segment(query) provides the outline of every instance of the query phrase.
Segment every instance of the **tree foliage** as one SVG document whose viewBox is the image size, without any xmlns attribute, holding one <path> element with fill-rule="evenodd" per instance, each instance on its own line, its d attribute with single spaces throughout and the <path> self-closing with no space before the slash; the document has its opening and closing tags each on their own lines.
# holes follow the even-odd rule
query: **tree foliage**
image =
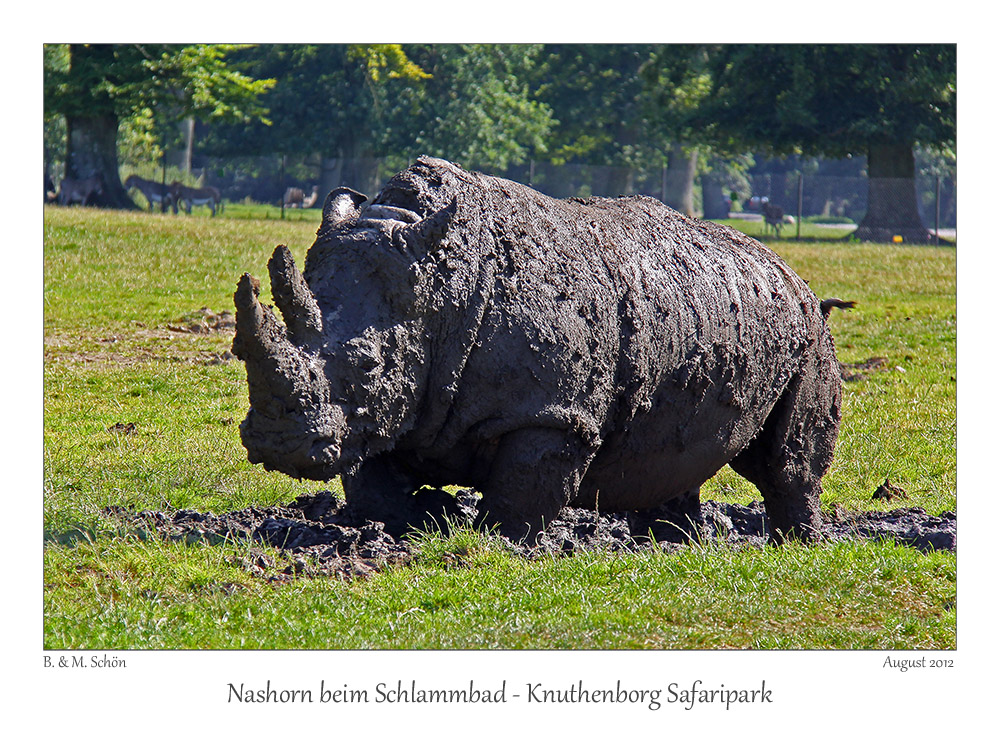
<svg viewBox="0 0 1000 737">
<path fill-rule="evenodd" d="M 647 87 L 640 70 L 653 59 L 657 47 L 650 45 L 590 44 L 556 44 L 545 46 L 541 68 L 537 70 L 538 96 L 551 110 L 556 123 L 551 134 L 553 141 L 548 147 L 550 160 L 556 164 L 572 162 L 597 165 L 640 166 L 646 163 L 651 152 L 656 152 L 658 161 L 662 159 L 662 141 L 651 135 L 656 132 L 649 124 L 650 109 L 646 99 Z"/>
<path fill-rule="evenodd" d="M 241 47 L 228 44 L 181 46 L 165 44 L 83 44 L 47 46 L 45 54 L 44 96 L 47 115 L 57 114 L 70 118 L 82 118 L 106 115 L 123 118 L 155 112 L 170 111 L 174 117 L 194 116 L 204 120 L 218 121 L 263 119 L 266 109 L 259 97 L 274 86 L 274 79 L 255 79 L 229 67 L 225 57 Z"/>
<path fill-rule="evenodd" d="M 539 50 L 534 46 L 481 44 L 437 45 L 358 44 L 354 45 L 271 45 L 249 50 L 241 56 L 241 65 L 275 77 L 279 83 L 268 99 L 274 125 L 266 129 L 258 124 L 217 129 L 212 136 L 212 150 L 217 153 L 316 153 L 344 158 L 387 156 L 403 159 L 424 153 L 451 158 L 472 167 L 503 168 L 543 149 L 550 124 L 547 108 L 534 99 L 525 78 Z"/>
<path fill-rule="evenodd" d="M 533 45 L 487 44 L 464 44 L 460 45 L 419 45 L 406 47 L 408 53 L 428 74 L 419 85 L 404 91 L 399 100 L 398 115 L 394 122 L 394 133 L 399 150 L 412 157 L 424 153 L 452 159 L 470 167 L 500 170 L 544 153 L 552 124 L 551 113 L 547 105 L 536 98 L 530 81 L 541 47 Z"/>
<path fill-rule="evenodd" d="M 866 154 L 872 144 L 947 146 L 954 143 L 956 122 L 956 50 L 954 45 L 852 44 L 822 45 L 739 45 L 714 47 L 708 61 L 712 90 L 691 118 L 691 123 L 716 140 L 734 140 L 747 149 L 766 147 L 776 153 L 800 152 L 829 155 Z"/>
<path fill-rule="evenodd" d="M 274 78 L 278 83 L 268 97 L 271 125 L 258 121 L 226 126 L 215 126 L 209 131 L 205 149 L 217 155 L 276 154 L 318 154 L 323 157 L 358 158 L 385 154 L 389 134 L 389 120 L 394 114 L 393 95 L 427 77 L 423 70 L 409 59 L 399 44 L 350 45 L 342 44 L 268 44 L 247 49 L 237 55 L 235 66 Z"/>
<path fill-rule="evenodd" d="M 129 121 L 128 132 L 161 140 L 180 118 L 192 116 L 207 120 L 244 120 L 263 118 L 265 109 L 258 98 L 275 84 L 273 80 L 255 79 L 229 67 L 224 57 L 238 47 L 227 45 L 72 44 L 47 47 L 44 56 L 44 92 L 46 120 L 61 117 L 65 122 L 66 153 L 65 160 L 66 176 L 77 178 L 99 175 L 104 181 L 103 204 L 127 208 L 132 205 L 118 178 L 118 150 L 121 120 Z"/>
</svg>

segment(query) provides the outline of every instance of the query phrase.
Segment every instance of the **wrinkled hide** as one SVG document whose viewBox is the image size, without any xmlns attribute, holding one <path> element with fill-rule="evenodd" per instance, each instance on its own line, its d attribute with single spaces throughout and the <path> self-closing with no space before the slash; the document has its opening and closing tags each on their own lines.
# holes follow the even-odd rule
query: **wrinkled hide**
<svg viewBox="0 0 1000 737">
<path fill-rule="evenodd" d="M 443 160 L 424 158 L 391 179 L 373 202 L 345 187 L 329 193 L 320 228 L 301 275 L 283 245 L 269 263 L 272 297 L 284 321 L 262 304 L 253 278 L 245 274 L 236 290 L 237 332 L 233 350 L 247 365 L 251 409 L 240 430 L 250 460 L 299 478 L 328 479 L 341 474 L 350 508 L 392 524 L 418 523 L 420 486 L 468 485 L 482 493 L 480 520 L 515 538 L 537 530 L 568 504 L 614 511 L 653 508 L 673 499 L 696 502 L 698 487 L 727 463 L 761 489 L 775 540 L 791 535 L 809 538 L 819 523 L 820 479 L 830 465 L 839 422 L 840 379 L 832 342 L 819 302 L 803 281 L 766 247 L 732 229 L 684 217 L 655 200 L 643 197 L 554 200 L 516 183 L 463 170 Z"/>
</svg>

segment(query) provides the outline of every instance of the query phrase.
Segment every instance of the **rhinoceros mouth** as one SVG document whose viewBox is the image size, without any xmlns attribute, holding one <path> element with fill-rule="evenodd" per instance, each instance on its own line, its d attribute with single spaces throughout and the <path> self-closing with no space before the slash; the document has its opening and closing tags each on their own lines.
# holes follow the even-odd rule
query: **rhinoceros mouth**
<svg viewBox="0 0 1000 737">
<path fill-rule="evenodd" d="M 248 460 L 253 463 L 261 463 L 268 471 L 277 471 L 298 479 L 326 481 L 340 474 L 340 451 L 339 444 L 331 438 L 319 438 L 291 450 L 276 448 L 274 444 L 263 443 L 257 444 L 244 436 L 244 444 L 248 450 Z"/>
<path fill-rule="evenodd" d="M 332 439 L 316 439 L 312 444 L 305 458 L 307 463 L 302 466 L 300 471 L 303 477 L 315 480 L 327 480 L 337 475 L 340 471 L 339 465 L 340 455 L 340 446 Z"/>
</svg>

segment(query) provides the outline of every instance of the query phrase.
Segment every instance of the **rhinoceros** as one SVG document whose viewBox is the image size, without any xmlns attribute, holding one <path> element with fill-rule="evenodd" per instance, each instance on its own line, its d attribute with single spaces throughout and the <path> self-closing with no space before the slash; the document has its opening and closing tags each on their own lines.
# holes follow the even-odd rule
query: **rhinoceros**
<svg viewBox="0 0 1000 737">
<path fill-rule="evenodd" d="M 813 539 L 820 526 L 821 479 L 830 466 L 840 419 L 841 377 L 826 319 L 828 308 L 772 250 L 729 227 L 685 217 L 650 197 L 552 199 L 522 184 L 470 171 L 444 160 L 422 157 L 390 180 L 373 200 L 344 186 L 328 194 L 317 235 L 300 274 L 286 246 L 277 247 L 268 265 L 272 296 L 284 323 L 261 301 L 259 282 L 247 273 L 237 283 L 234 352 L 246 365 L 251 409 L 239 429 L 250 461 L 297 478 L 328 480 L 340 474 L 348 507 L 369 519 L 415 524 L 423 487 L 468 486 L 480 493 L 478 522 L 515 540 L 539 531 L 568 505 L 610 512 L 653 509 L 673 499 L 697 500 L 698 488 L 727 463 L 760 489 L 774 540 Z"/>
</svg>

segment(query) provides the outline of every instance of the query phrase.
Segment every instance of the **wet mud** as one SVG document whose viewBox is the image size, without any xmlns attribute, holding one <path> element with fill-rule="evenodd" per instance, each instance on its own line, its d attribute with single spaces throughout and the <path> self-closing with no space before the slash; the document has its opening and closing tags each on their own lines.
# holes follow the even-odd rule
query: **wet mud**
<svg viewBox="0 0 1000 737">
<path fill-rule="evenodd" d="M 279 582 L 301 577 L 332 576 L 344 579 L 368 576 L 388 566 L 407 564 L 419 551 L 421 535 L 408 534 L 397 537 L 387 533 L 383 523 L 355 517 L 331 492 L 302 495 L 286 506 L 251 507 L 218 515 L 190 510 L 137 512 L 111 507 L 105 513 L 141 535 L 186 542 L 216 544 L 226 541 L 248 543 L 230 562 L 268 580 Z M 687 545 L 704 543 L 763 548 L 768 542 L 767 518 L 762 502 L 740 505 L 705 500 L 694 514 L 682 512 L 670 504 L 649 512 L 604 514 L 568 507 L 530 542 L 509 543 L 512 552 L 530 559 L 600 550 L 621 553 L 656 550 L 671 554 Z M 922 550 L 957 551 L 957 516 L 949 511 L 935 517 L 919 507 L 850 514 L 837 507 L 823 514 L 822 541 L 883 539 Z M 459 490 L 455 499 L 459 513 L 452 522 L 470 523 L 476 518 L 478 497 L 471 490 Z M 427 526 L 441 525 L 427 517 Z"/>
</svg>

